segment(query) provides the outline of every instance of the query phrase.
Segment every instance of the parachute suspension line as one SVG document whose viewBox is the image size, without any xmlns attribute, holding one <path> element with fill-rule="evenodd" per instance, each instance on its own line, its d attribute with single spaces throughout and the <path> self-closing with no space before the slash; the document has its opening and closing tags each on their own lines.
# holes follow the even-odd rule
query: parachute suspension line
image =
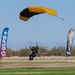
<svg viewBox="0 0 75 75">
<path fill-rule="evenodd" d="M 37 41 L 36 43 L 36 47 L 38 45 Z"/>
<path fill-rule="evenodd" d="M 64 21 L 64 20 L 65 19 L 58 16 L 54 16 L 56 17 Z"/>
<path fill-rule="evenodd" d="M 32 46 L 32 42 L 30 42 L 30 46 Z"/>
</svg>

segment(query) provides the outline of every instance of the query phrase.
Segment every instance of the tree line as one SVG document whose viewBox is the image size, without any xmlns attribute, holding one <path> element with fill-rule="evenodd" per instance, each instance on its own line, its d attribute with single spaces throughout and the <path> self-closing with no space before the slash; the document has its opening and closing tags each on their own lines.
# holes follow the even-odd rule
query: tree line
<svg viewBox="0 0 75 75">
<path fill-rule="evenodd" d="M 66 56 L 66 48 L 62 46 L 54 47 L 50 49 L 49 49 L 46 47 L 42 47 L 40 46 L 38 50 L 37 56 Z M 9 48 L 7 48 L 6 52 L 7 50 L 7 57 L 16 56 L 24 57 L 25 56 L 29 56 L 29 55 L 31 52 L 32 51 L 28 48 L 23 48 L 19 50 L 13 50 Z M 71 51 L 71 55 L 74 56 L 75 56 L 75 47 L 74 45 Z"/>
</svg>

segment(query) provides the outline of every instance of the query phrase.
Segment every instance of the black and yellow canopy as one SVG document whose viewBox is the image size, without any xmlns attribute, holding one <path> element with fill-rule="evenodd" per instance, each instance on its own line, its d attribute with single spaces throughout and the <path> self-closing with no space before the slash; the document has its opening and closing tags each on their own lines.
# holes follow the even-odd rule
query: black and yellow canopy
<svg viewBox="0 0 75 75">
<path fill-rule="evenodd" d="M 57 12 L 55 10 L 47 8 L 40 6 L 32 6 L 34 7 L 30 7 L 26 8 L 20 12 L 20 14 L 19 18 L 22 20 L 26 21 L 30 18 L 35 15 L 46 13 L 47 13 L 53 16 L 57 16 Z"/>
</svg>

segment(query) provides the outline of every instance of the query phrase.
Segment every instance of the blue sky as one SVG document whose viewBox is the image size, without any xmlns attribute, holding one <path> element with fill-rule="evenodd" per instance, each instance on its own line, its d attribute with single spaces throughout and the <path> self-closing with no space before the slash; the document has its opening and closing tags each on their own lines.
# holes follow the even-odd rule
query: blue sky
<svg viewBox="0 0 75 75">
<path fill-rule="evenodd" d="M 2 31 L 5 27 L 9 27 L 8 43 L 14 43 L 12 44 L 18 43 L 22 43 L 31 41 L 32 42 L 50 42 L 48 41 L 55 42 L 66 42 L 67 40 L 67 35 L 70 28 L 75 28 L 75 8 L 74 10 L 75 4 L 75 0 L 0 0 L 0 36 L 2 35 Z M 56 10 L 58 14 L 58 16 L 64 18 L 65 20 L 63 21 L 60 19 L 53 16 L 51 16 L 48 14 L 41 14 L 33 17 L 28 20 L 30 21 L 25 22 L 19 19 L 19 13 L 25 8 L 29 7 L 30 6 L 42 6 Z"/>
</svg>

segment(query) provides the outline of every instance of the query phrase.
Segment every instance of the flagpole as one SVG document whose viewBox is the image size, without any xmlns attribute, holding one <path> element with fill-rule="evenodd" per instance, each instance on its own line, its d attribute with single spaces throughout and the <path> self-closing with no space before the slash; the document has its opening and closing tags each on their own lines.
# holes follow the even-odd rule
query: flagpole
<svg viewBox="0 0 75 75">
<path fill-rule="evenodd" d="M 1 56 L 0 58 L 0 67 L 1 65 Z"/>
<path fill-rule="evenodd" d="M 66 66 L 67 64 L 67 55 L 66 57 Z"/>
<path fill-rule="evenodd" d="M 0 47 L 0 67 L 1 65 L 1 45 Z"/>
</svg>

